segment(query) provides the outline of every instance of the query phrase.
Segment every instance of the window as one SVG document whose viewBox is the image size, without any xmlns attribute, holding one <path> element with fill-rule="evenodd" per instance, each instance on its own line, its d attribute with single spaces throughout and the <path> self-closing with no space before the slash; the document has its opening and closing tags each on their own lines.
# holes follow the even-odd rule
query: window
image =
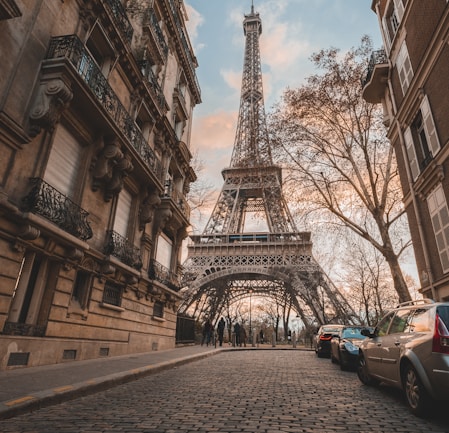
<svg viewBox="0 0 449 433">
<path fill-rule="evenodd" d="M 21 267 L 19 271 L 14 290 L 12 302 L 7 321 L 3 332 L 19 335 L 25 335 L 44 336 L 54 293 L 59 272 L 60 264 L 52 261 L 43 255 L 31 251 L 27 251 L 23 258 Z"/>
<path fill-rule="evenodd" d="M 434 233 L 439 254 L 440 261 L 444 272 L 449 272 L 449 213 L 445 195 L 442 187 L 440 184 L 427 198 L 428 207 L 432 223 Z"/>
<path fill-rule="evenodd" d="M 398 310 L 392 322 L 390 329 L 388 333 L 390 334 L 399 333 L 403 333 L 407 327 L 409 322 L 411 318 L 411 311 L 409 310 Z"/>
<path fill-rule="evenodd" d="M 413 76 L 413 71 L 408 52 L 405 40 L 402 44 L 396 60 L 396 66 L 398 71 L 399 77 L 400 82 L 403 95 L 405 95 L 412 80 Z"/>
<path fill-rule="evenodd" d="M 86 309 L 89 297 L 90 289 L 92 282 L 92 274 L 86 271 L 78 270 L 76 276 L 73 288 L 71 301 L 79 304 L 79 308 Z"/>
<path fill-rule="evenodd" d="M 420 108 L 411 125 L 404 133 L 404 140 L 406 145 L 407 153 L 413 180 L 416 180 L 420 172 L 424 169 L 440 150 L 440 144 L 427 95 L 425 96 L 421 104 Z"/>
<path fill-rule="evenodd" d="M 106 282 L 103 294 L 103 303 L 119 307 L 121 306 L 122 288 L 122 287 L 118 285 L 111 282 Z"/>
<path fill-rule="evenodd" d="M 107 77 L 110 71 L 115 56 L 114 51 L 108 39 L 103 31 L 97 23 L 92 30 L 86 44 L 87 47 L 92 56 L 103 73 L 103 75 Z"/>
<path fill-rule="evenodd" d="M 385 38 L 385 44 L 388 52 L 390 49 L 393 41 L 399 28 L 401 22 L 404 14 L 404 6 L 402 0 L 391 0 L 389 3 L 384 16 L 382 20 L 383 33 Z"/>
<path fill-rule="evenodd" d="M 382 336 L 386 335 L 391 322 L 394 315 L 394 313 L 390 313 L 382 319 L 379 323 L 376 328 L 378 336 Z"/>
<path fill-rule="evenodd" d="M 82 149 L 75 137 L 64 127 L 64 126 L 59 125 L 56 131 L 51 151 L 44 176 L 44 180 L 54 188 L 69 198 L 73 199 L 76 189 L 77 181 L 81 168 L 81 153 Z"/>
<path fill-rule="evenodd" d="M 158 238 L 157 247 L 156 257 L 156 261 L 168 269 L 171 269 L 171 259 L 173 246 L 173 242 L 164 234 L 160 234 Z"/>
<path fill-rule="evenodd" d="M 420 308 L 415 310 L 411 322 L 407 331 L 410 332 L 430 332 L 433 325 L 433 321 L 430 314 L 431 310 L 427 308 Z"/>
<path fill-rule="evenodd" d="M 121 236 L 126 239 L 128 236 L 128 230 L 130 219 L 130 214 L 132 202 L 132 196 L 130 192 L 124 188 L 123 188 L 119 195 L 118 194 L 116 213 L 115 217 L 114 222 L 113 230 Z"/>
<path fill-rule="evenodd" d="M 161 301 L 157 301 L 154 303 L 153 312 L 153 317 L 162 318 L 164 317 L 164 303 Z"/>
</svg>

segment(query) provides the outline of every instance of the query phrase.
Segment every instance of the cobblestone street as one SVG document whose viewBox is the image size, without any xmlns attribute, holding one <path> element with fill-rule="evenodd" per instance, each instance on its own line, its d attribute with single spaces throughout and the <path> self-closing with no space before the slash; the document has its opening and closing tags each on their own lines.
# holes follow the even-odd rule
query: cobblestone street
<svg viewBox="0 0 449 433">
<path fill-rule="evenodd" d="M 105 433 L 122 432 L 126 433 L 217 432 L 262 432 L 266 433 L 295 432 L 406 432 L 410 433 L 449 432 L 449 416 L 438 413 L 428 420 L 419 419 L 411 415 L 397 391 L 387 387 L 371 388 L 362 385 L 354 372 L 343 372 L 327 359 L 318 359 L 313 352 L 296 350 L 234 350 L 152 375 L 105 391 L 0 422 L 2 433 L 60 432 L 65 433 Z"/>
</svg>

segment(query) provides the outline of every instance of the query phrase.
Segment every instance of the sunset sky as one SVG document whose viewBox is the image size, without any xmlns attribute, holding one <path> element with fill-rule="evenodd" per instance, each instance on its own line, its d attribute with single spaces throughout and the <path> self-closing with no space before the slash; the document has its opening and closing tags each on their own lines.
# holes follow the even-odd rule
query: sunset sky
<svg viewBox="0 0 449 433">
<path fill-rule="evenodd" d="M 242 23 L 244 18 L 251 10 L 251 0 L 185 0 L 189 18 L 188 27 L 191 40 L 199 65 L 197 73 L 202 92 L 202 103 L 195 108 L 191 146 L 193 151 L 197 150 L 205 167 L 200 175 L 219 192 L 223 184 L 221 170 L 229 165 L 234 141 L 239 104 L 245 40 Z M 371 9 L 371 0 L 254 0 L 255 11 L 260 13 L 263 29 L 260 41 L 265 104 L 266 112 L 278 101 L 286 87 L 297 87 L 303 83 L 305 78 L 315 72 L 310 59 L 311 54 L 323 48 L 337 47 L 344 51 L 359 44 L 362 35 L 367 34 L 372 38 L 375 50 L 381 47 L 381 39 L 376 16 Z"/>
</svg>

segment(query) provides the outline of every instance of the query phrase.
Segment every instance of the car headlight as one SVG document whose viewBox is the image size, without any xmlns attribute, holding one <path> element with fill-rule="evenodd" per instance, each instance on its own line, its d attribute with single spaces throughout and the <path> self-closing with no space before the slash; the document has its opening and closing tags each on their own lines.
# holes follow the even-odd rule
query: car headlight
<svg viewBox="0 0 449 433">
<path fill-rule="evenodd" d="M 343 346 L 345 350 L 351 354 L 357 355 L 359 351 L 359 348 L 350 342 L 349 341 L 345 341 Z"/>
</svg>

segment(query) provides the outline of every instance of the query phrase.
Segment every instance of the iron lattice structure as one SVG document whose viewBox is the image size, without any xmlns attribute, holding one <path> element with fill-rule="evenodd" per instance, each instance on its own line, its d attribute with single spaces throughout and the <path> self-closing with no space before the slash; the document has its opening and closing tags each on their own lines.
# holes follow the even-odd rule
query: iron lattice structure
<svg viewBox="0 0 449 433">
<path fill-rule="evenodd" d="M 291 305 L 306 325 L 313 323 L 322 324 L 331 319 L 352 323 L 354 315 L 343 297 L 326 276 L 312 255 L 312 245 L 309 232 L 298 231 L 284 198 L 282 187 L 282 169 L 273 164 L 265 113 L 259 43 L 262 27 L 261 18 L 252 5 L 251 14 L 245 15 L 243 26 L 246 40 L 239 115 L 230 167 L 223 170 L 224 184 L 211 216 L 202 235 L 192 235 L 184 268 L 183 290 L 184 300 L 180 307 L 180 313 L 190 312 L 197 316 L 206 315 L 216 319 L 235 301 L 252 293 L 270 297 L 284 305 Z M 264 215 L 268 232 L 245 232 L 245 220 L 249 213 Z"/>
</svg>

